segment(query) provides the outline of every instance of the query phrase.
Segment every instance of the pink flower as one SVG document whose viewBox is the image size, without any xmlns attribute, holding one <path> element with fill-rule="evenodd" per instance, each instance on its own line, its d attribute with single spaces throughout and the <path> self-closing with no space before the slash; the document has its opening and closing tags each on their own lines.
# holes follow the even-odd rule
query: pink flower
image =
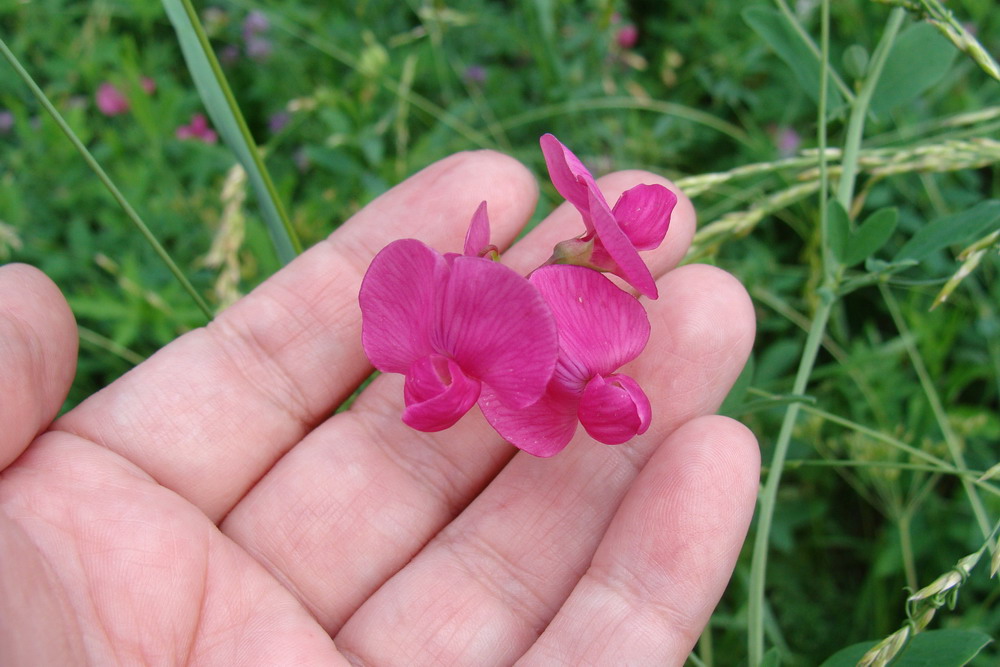
<svg viewBox="0 0 1000 667">
<path fill-rule="evenodd" d="M 112 84 L 108 82 L 103 82 L 99 87 L 95 95 L 96 104 L 101 113 L 107 116 L 113 116 L 123 114 L 129 111 L 130 105 L 126 97 Z"/>
<path fill-rule="evenodd" d="M 631 49 L 637 43 L 638 37 L 638 31 L 635 25 L 627 24 L 618 29 L 616 36 L 616 43 L 623 49 Z"/>
<path fill-rule="evenodd" d="M 559 244 L 550 262 L 576 264 L 619 275 L 642 294 L 657 299 L 658 293 L 650 271 L 638 254 L 638 250 L 650 250 L 659 246 L 665 236 L 677 198 L 675 194 L 661 185 L 638 185 L 623 193 L 613 208 L 609 207 L 590 172 L 570 150 L 551 134 L 542 135 L 540 142 L 552 182 L 556 188 L 582 215 L 586 230 L 583 236 Z"/>
<path fill-rule="evenodd" d="M 140 79 L 140 85 L 141 87 L 147 95 L 151 95 L 155 93 L 157 86 L 155 80 L 147 76 L 145 76 Z"/>
<path fill-rule="evenodd" d="M 579 266 L 553 265 L 537 269 L 529 279 L 550 307 L 559 332 L 559 356 L 553 375 L 541 399 L 528 407 L 513 409 L 486 387 L 480 400 L 480 406 L 489 423 L 507 440 L 519 448 L 537 456 L 546 457 L 556 454 L 568 445 L 580 422 L 591 437 L 606 444 L 620 444 L 648 429 L 651 417 L 651 404 L 635 380 L 616 371 L 641 353 L 649 337 L 650 327 L 644 309 L 637 299 L 621 290 L 598 272 Z"/>
<path fill-rule="evenodd" d="M 217 133 L 209 127 L 206 117 L 202 114 L 196 114 L 192 116 L 190 124 L 181 126 L 176 129 L 175 135 L 178 139 L 185 140 L 191 139 L 201 141 L 208 144 L 213 144 L 217 142 Z"/>
<path fill-rule="evenodd" d="M 362 311 L 362 344 L 372 364 L 381 371 L 405 374 L 403 421 L 417 430 L 438 431 L 454 425 L 488 390 L 493 401 L 516 410 L 535 403 L 544 393 L 557 359 L 558 337 L 551 312 L 539 293 L 527 280 L 505 266 L 478 254 L 488 251 L 488 222 L 484 205 L 480 205 L 467 236 L 464 255 L 442 255 L 417 240 L 405 239 L 391 243 L 374 258 L 361 285 L 359 300 Z"/>
</svg>

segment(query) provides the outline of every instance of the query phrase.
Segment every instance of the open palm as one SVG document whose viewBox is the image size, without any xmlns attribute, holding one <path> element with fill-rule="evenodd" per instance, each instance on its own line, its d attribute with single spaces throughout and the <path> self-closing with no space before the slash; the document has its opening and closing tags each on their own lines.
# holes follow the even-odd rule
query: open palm
<svg viewBox="0 0 1000 667">
<path fill-rule="evenodd" d="M 752 307 L 737 280 L 704 265 L 672 269 L 685 252 L 694 227 L 694 210 L 682 197 L 662 249 L 648 255 L 662 297 L 646 304 L 653 330 L 646 352 L 626 370 L 642 384 L 653 405 L 650 431 L 621 447 L 596 444 L 581 430 L 564 453 L 540 460 L 504 444 L 475 409 L 450 430 L 426 435 L 401 424 L 402 377 L 381 375 L 344 414 L 330 415 L 371 370 L 360 346 L 359 284 L 372 256 L 391 239 L 414 237 L 442 251 L 460 250 L 466 224 L 479 201 L 488 199 L 495 244 L 508 246 L 534 207 L 537 190 L 531 175 L 518 163 L 495 153 L 477 152 L 444 159 L 384 195 L 204 328 L 185 335 L 51 425 L 75 369 L 76 327 L 59 291 L 37 271 L 18 265 L 0 271 L 0 664 L 369 664 L 373 665 L 680 664 L 693 645 L 729 579 L 752 512 L 759 475 L 754 436 L 736 422 L 713 416 L 749 353 L 754 331 Z M 524 274 L 545 260 L 554 243 L 582 232 L 578 214 L 566 204 L 504 254 L 504 261 Z M 600 181 L 610 201 L 633 184 L 665 181 L 643 172 L 620 172 Z"/>
</svg>

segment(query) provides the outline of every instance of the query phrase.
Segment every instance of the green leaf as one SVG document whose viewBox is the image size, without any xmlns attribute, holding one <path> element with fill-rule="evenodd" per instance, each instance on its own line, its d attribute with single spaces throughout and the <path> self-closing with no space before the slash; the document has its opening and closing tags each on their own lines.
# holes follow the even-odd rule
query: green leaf
<svg viewBox="0 0 1000 667">
<path fill-rule="evenodd" d="M 951 245 L 967 243 L 987 235 L 1000 228 L 1000 200 L 987 200 L 968 210 L 933 221 L 922 227 L 897 253 L 892 262 L 900 262 L 906 260 L 922 260 L 934 252 Z"/>
<path fill-rule="evenodd" d="M 830 199 L 828 203 L 827 212 L 828 240 L 832 253 L 839 263 L 844 263 L 847 255 L 850 234 L 848 213 L 842 205 L 836 199 Z"/>
<path fill-rule="evenodd" d="M 879 642 L 873 641 L 867 641 L 848 646 L 838 651 L 822 663 L 819 667 L 855 667 L 865 653 Z"/>
<path fill-rule="evenodd" d="M 870 215 L 849 237 L 843 261 L 845 265 L 849 267 L 859 263 L 871 256 L 887 242 L 895 230 L 898 220 L 898 211 L 894 208 L 884 208 Z"/>
<path fill-rule="evenodd" d="M 993 639 L 988 635 L 976 631 L 953 629 L 945 629 L 924 632 L 913 637 L 893 665 L 893 667 L 961 667 L 973 659 Z"/>
<path fill-rule="evenodd" d="M 244 169 L 257 197 L 261 214 L 267 226 L 277 254 L 282 263 L 289 263 L 302 248 L 287 217 L 257 148 L 200 25 L 188 0 L 162 0 L 166 12 L 177 34 L 179 43 L 190 73 L 213 125 Z"/>
<path fill-rule="evenodd" d="M 963 667 L 993 640 L 987 635 L 975 631 L 948 629 L 927 631 L 914 636 L 892 663 L 892 667 Z M 854 667 L 863 655 L 878 642 L 868 641 L 849 646 L 839 651 L 822 663 L 821 667 Z"/>
<path fill-rule="evenodd" d="M 880 115 L 917 99 L 922 93 L 942 79 L 951 67 L 957 53 L 955 47 L 930 24 L 921 22 L 910 27 L 899 35 L 888 56 L 871 101 L 871 111 Z"/>
<path fill-rule="evenodd" d="M 798 84 L 814 101 L 818 101 L 821 67 L 817 55 L 813 53 L 781 12 L 767 7 L 751 7 L 741 12 L 744 20 L 776 53 L 790 68 Z M 835 109 L 842 105 L 842 97 L 831 79 L 828 83 L 828 108 Z"/>
</svg>

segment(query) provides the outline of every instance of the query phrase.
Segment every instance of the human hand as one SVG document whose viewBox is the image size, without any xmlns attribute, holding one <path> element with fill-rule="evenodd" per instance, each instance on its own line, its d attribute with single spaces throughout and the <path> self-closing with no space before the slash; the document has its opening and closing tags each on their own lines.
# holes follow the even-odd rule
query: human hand
<svg viewBox="0 0 1000 667">
<path fill-rule="evenodd" d="M 282 664 L 681 664 L 699 636 L 732 573 L 754 506 L 760 465 L 755 439 L 743 426 L 713 415 L 745 362 L 755 333 L 752 307 L 742 287 L 729 275 L 705 265 L 671 269 L 685 253 L 695 225 L 691 204 L 681 197 L 664 244 L 647 257 L 662 296 L 646 304 L 653 331 L 645 351 L 626 371 L 641 383 L 652 404 L 653 423 L 646 433 L 621 446 L 598 445 L 581 430 L 567 449 L 552 459 L 537 459 L 502 442 L 475 409 L 448 431 L 421 434 L 401 423 L 402 376 L 379 376 L 347 412 L 329 416 L 371 370 L 360 346 L 359 284 L 371 257 L 391 239 L 413 237 L 441 250 L 460 250 L 469 215 L 483 199 L 489 202 L 494 244 L 508 245 L 533 209 L 537 192 L 533 177 L 518 163 L 492 152 L 459 154 L 437 163 L 384 195 L 204 328 L 188 333 L 51 425 L 71 381 L 76 355 L 76 325 L 58 290 L 39 272 L 19 265 L 0 269 L 0 489 L 0 665 L 153 663 Z M 546 260 L 553 244 L 578 232 L 578 214 L 566 203 L 506 253 L 503 261 L 523 274 Z M 624 171 L 600 180 L 609 201 L 637 182 L 664 182 L 651 174 Z"/>
</svg>

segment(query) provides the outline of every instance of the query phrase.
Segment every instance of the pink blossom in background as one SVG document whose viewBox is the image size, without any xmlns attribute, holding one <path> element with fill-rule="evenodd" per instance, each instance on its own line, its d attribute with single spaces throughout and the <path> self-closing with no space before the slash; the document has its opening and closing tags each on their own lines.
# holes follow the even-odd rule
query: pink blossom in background
<svg viewBox="0 0 1000 667">
<path fill-rule="evenodd" d="M 774 129 L 773 132 L 778 153 L 782 157 L 791 157 L 797 154 L 802 143 L 801 136 L 797 133 L 795 129 L 787 126 L 781 126 Z"/>
<path fill-rule="evenodd" d="M 493 401 L 516 410 L 535 403 L 544 393 L 557 359 L 558 337 L 552 315 L 540 294 L 527 280 L 504 265 L 484 257 L 452 254 L 444 256 L 413 238 L 391 242 L 373 260 L 363 280 L 359 296 L 362 313 L 362 345 L 372 364 L 381 371 L 405 375 L 403 422 L 416 429 L 431 432 L 451 427 L 488 391 Z M 486 218 L 482 205 L 467 236 L 466 249 L 481 247 L 483 239 L 480 224 Z"/>
<path fill-rule="evenodd" d="M 272 114 L 268 120 L 268 124 L 269 130 L 272 134 L 276 134 L 280 132 L 288 125 L 292 118 L 291 112 L 282 110 Z"/>
<path fill-rule="evenodd" d="M 545 134 L 540 142 L 551 179 L 557 190 L 581 213 L 586 231 L 581 237 L 560 243 L 552 257 L 555 262 L 581 265 L 620 276 L 642 294 L 657 299 L 658 293 L 651 272 L 638 254 L 638 250 L 650 250 L 659 246 L 666 234 L 677 196 L 662 185 L 639 185 L 623 193 L 613 209 L 608 205 L 590 172 L 574 154 L 551 134 Z"/>
<path fill-rule="evenodd" d="M 631 24 L 628 24 L 618 29 L 616 33 L 616 41 L 619 47 L 623 49 L 630 49 L 634 47 L 638 40 L 639 33 L 637 27 Z"/>
<path fill-rule="evenodd" d="M 480 65 L 469 65 L 465 71 L 464 76 L 467 81 L 477 84 L 483 84 L 486 80 L 486 69 Z"/>
<path fill-rule="evenodd" d="M 183 125 L 177 128 L 175 134 L 176 138 L 183 140 L 197 140 L 209 144 L 213 144 L 217 142 L 217 133 L 209 127 L 207 119 L 204 115 L 199 113 L 194 115 L 188 125 Z"/>
<path fill-rule="evenodd" d="M 156 92 L 157 86 L 155 80 L 147 76 L 145 76 L 140 79 L 140 85 L 144 91 L 148 95 L 152 95 Z"/>
<path fill-rule="evenodd" d="M 247 56 L 251 59 L 257 62 L 262 62 L 269 58 L 273 50 L 270 40 L 260 37 L 253 36 L 245 39 L 245 47 Z"/>
<path fill-rule="evenodd" d="M 251 10 L 244 19 L 242 26 L 243 34 L 245 38 L 254 35 L 267 32 L 270 27 L 269 21 L 264 13 L 258 10 Z"/>
<path fill-rule="evenodd" d="M 490 424 L 509 442 L 533 455 L 547 457 L 558 453 L 570 442 L 580 422 L 591 437 L 606 444 L 620 444 L 647 430 L 651 419 L 650 403 L 635 380 L 617 372 L 620 367 L 636 358 L 644 349 L 650 333 L 650 326 L 644 309 L 637 299 L 618 288 L 600 273 L 588 268 L 569 265 L 549 265 L 536 270 L 529 279 L 551 309 L 559 334 L 559 358 L 544 396 L 537 402 L 525 408 L 511 409 L 485 388 L 479 405 Z"/>
<path fill-rule="evenodd" d="M 7 134 L 13 127 L 15 123 L 15 119 L 13 113 L 8 110 L 0 111 L 0 134 Z"/>
<path fill-rule="evenodd" d="M 103 82 L 99 87 L 95 95 L 96 104 L 100 112 L 107 116 L 113 116 L 123 114 L 129 111 L 130 105 L 126 97 L 112 84 L 108 82 Z"/>
</svg>

